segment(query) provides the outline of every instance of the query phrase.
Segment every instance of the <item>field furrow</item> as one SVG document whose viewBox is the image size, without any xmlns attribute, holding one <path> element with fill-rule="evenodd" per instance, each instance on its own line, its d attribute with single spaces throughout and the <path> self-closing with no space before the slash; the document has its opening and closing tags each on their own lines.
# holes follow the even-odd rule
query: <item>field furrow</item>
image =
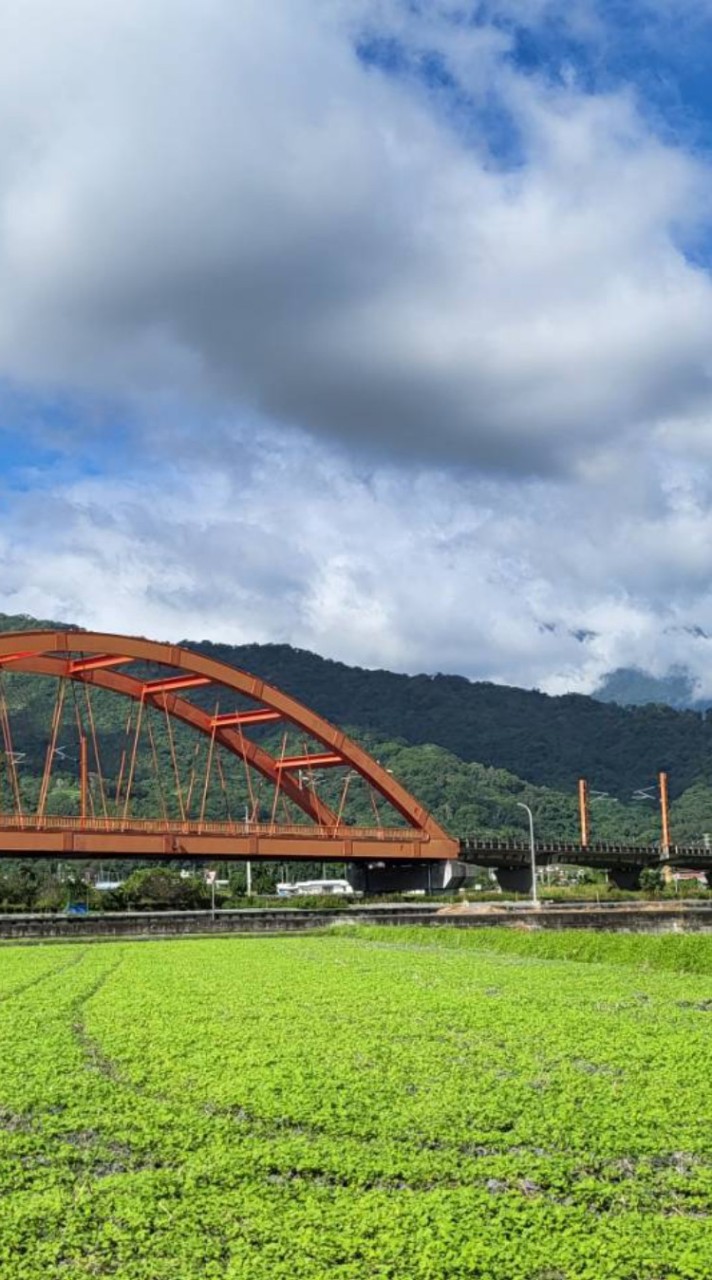
<svg viewBox="0 0 712 1280">
<path fill-rule="evenodd" d="M 712 1271 L 712 1113 L 707 1085 L 712 1042 L 711 979 L 704 973 L 680 973 L 680 949 L 647 966 L 643 939 L 636 939 L 627 960 L 614 938 L 608 964 L 602 939 L 597 956 L 567 956 L 564 937 L 555 956 L 542 957 L 526 939 L 508 947 L 493 936 L 379 929 L 314 937 L 240 938 L 0 951 L 0 1031 L 0 1274 L 4 1280 L 114 1276 L 135 1280 L 352 1278 L 539 1280 L 707 1280 Z M 688 946 L 683 965 L 696 963 Z"/>
</svg>

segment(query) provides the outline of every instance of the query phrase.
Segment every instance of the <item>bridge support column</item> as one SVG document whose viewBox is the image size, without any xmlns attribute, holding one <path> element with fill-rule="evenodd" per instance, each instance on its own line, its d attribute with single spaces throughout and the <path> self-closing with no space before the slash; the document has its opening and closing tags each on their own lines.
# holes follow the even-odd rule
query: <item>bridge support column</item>
<svg viewBox="0 0 712 1280">
<path fill-rule="evenodd" d="M 430 862 L 422 861 L 414 862 L 350 863 L 348 869 L 348 879 L 354 888 L 366 894 L 388 894 L 421 891 L 427 893 L 454 892 L 465 882 L 466 868 L 464 862 L 439 860 Z"/>
<path fill-rule="evenodd" d="M 641 885 L 641 874 L 643 867 L 619 867 L 609 869 L 608 873 L 610 881 L 619 889 L 629 891 L 634 891 L 640 889 Z"/>
<path fill-rule="evenodd" d="M 531 867 L 527 865 L 522 867 L 508 867 L 500 866 L 495 868 L 495 873 L 499 884 L 503 891 L 530 894 L 532 889 L 532 878 Z"/>
</svg>

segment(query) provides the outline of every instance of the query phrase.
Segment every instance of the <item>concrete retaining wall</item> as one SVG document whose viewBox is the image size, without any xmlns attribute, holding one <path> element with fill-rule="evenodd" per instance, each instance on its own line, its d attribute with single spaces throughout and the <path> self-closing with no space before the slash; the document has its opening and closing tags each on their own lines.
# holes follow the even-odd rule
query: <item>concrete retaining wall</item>
<svg viewBox="0 0 712 1280">
<path fill-rule="evenodd" d="M 687 933 L 712 932 L 712 902 L 618 902 L 604 906 L 567 904 L 534 909 L 522 904 L 507 904 L 443 910 L 436 904 L 397 904 L 378 906 L 354 906 L 328 910 L 309 908 L 252 908 L 230 911 L 216 911 L 214 919 L 208 911 L 133 911 L 77 916 L 53 915 L 0 915 L 0 940 L 37 941 L 63 938 L 80 942 L 98 938 L 160 938 L 189 936 L 193 934 L 259 933 L 293 933 L 326 928 L 338 920 L 354 924 L 426 924 L 433 928 L 486 929 L 499 925 L 522 929 L 601 929 L 639 933 Z"/>
<path fill-rule="evenodd" d="M 573 929 L 646 933 L 681 932 L 712 932 L 712 905 L 645 904 L 641 906 L 617 905 L 618 906 L 573 908 L 544 907 L 537 909 L 501 910 L 458 912 L 427 919 L 422 923 L 439 927 L 478 928 L 501 926 L 525 929 Z"/>
<path fill-rule="evenodd" d="M 0 939 L 22 941 L 108 939 L 295 932 L 326 928 L 338 920 L 352 923 L 419 924 L 443 928 L 485 928 L 497 926 L 530 929 L 575 929 L 644 932 L 712 932 L 712 903 L 692 903 L 630 904 L 543 907 L 537 910 L 513 904 L 477 909 L 457 909 L 441 915 L 437 904 L 350 907 L 333 910 L 298 908 L 259 908 L 217 912 L 213 920 L 210 912 L 109 913 L 75 917 L 40 915 L 0 915 Z"/>
<path fill-rule="evenodd" d="M 26 914 L 0 915 L 0 939 L 7 940 L 61 939 L 78 941 L 99 938 L 142 937 L 164 937 L 189 935 L 294 932 L 325 928 L 338 919 L 355 922 L 359 919 L 387 923 L 418 923 L 435 916 L 438 906 L 404 907 L 394 906 L 390 908 L 325 910 L 304 908 L 273 908 L 217 911 L 213 919 L 209 911 L 108 913 L 80 916 Z"/>
</svg>

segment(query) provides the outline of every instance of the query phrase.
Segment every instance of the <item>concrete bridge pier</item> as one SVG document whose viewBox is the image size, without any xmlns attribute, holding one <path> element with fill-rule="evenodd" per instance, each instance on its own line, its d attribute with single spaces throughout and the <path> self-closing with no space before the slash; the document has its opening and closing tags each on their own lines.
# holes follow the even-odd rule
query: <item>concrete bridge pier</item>
<svg viewBox="0 0 712 1280">
<path fill-rule="evenodd" d="M 511 867 L 499 866 L 495 868 L 497 880 L 502 890 L 506 892 L 513 892 L 525 894 L 531 894 L 532 886 L 532 877 L 530 865 Z"/>
<path fill-rule="evenodd" d="M 467 868 L 465 863 L 458 860 L 400 862 L 392 861 L 350 863 L 348 869 L 348 878 L 354 889 L 369 894 L 415 892 L 434 893 L 441 891 L 454 892 L 465 882 Z"/>
<path fill-rule="evenodd" d="M 638 890 L 641 886 L 641 873 L 643 868 L 639 866 L 627 866 L 625 867 L 613 867 L 608 870 L 609 879 L 620 889 L 630 891 Z"/>
<path fill-rule="evenodd" d="M 498 882 L 504 891 L 526 894 L 531 894 L 532 884 L 531 869 L 529 865 L 515 867 L 498 866 L 495 870 Z M 608 873 L 611 880 L 619 889 L 633 891 L 640 888 L 641 866 L 623 866 L 610 868 Z M 546 865 L 543 859 L 539 865 Z"/>
</svg>

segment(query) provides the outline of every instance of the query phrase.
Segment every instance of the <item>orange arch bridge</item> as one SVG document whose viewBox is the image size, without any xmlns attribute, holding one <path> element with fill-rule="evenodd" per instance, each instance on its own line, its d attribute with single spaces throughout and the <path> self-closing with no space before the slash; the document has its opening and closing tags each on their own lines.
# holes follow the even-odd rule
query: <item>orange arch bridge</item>
<svg viewBox="0 0 712 1280">
<path fill-rule="evenodd" d="M 49 629 L 0 634 L 0 856 L 106 858 L 315 859 L 388 865 L 447 862 L 458 858 L 459 845 L 384 767 L 344 733 L 292 697 L 247 672 L 185 648 L 134 637 Z"/>
</svg>

